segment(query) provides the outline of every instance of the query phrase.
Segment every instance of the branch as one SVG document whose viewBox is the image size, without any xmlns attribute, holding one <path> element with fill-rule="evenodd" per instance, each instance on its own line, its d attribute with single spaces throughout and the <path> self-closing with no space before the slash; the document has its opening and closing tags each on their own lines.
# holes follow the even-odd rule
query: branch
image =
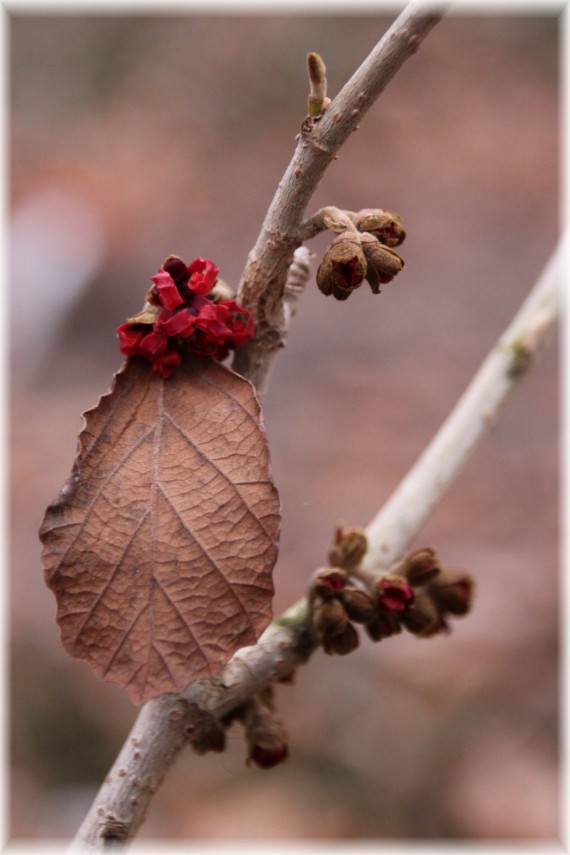
<svg viewBox="0 0 570 855">
<path fill-rule="evenodd" d="M 73 843 L 101 847 L 111 840 L 131 840 L 143 821 L 151 799 L 178 752 L 188 741 L 199 754 L 213 746 L 211 737 L 218 719 L 230 712 L 265 684 L 287 675 L 297 666 L 307 661 L 317 644 L 309 625 L 308 599 L 304 598 L 271 623 L 256 645 L 239 650 L 216 678 L 195 682 L 181 695 L 164 695 L 150 702 L 142 709 L 130 735 Z M 385 568 L 398 559 L 497 418 L 508 398 L 527 372 L 557 319 L 559 311 L 559 286 L 562 279 L 562 251 L 559 247 L 552 257 L 538 281 L 512 322 L 483 363 L 470 385 L 430 445 L 368 528 L 369 552 L 364 562 L 369 572 Z"/>
<path fill-rule="evenodd" d="M 486 434 L 495 423 L 510 395 L 531 366 L 550 329 L 557 321 L 560 300 L 559 287 L 562 276 L 562 246 L 559 246 L 550 259 L 541 276 L 509 326 L 482 364 L 477 374 L 433 440 L 384 506 L 367 528 L 370 550 L 363 563 L 363 569 L 378 569 L 388 567 L 399 558 L 413 535 L 418 531 Z"/>
<path fill-rule="evenodd" d="M 251 380 L 260 396 L 264 395 L 274 358 L 284 343 L 286 328 L 283 310 L 283 294 L 288 270 L 295 249 L 303 242 L 301 226 L 307 206 L 325 171 L 343 144 L 358 127 L 359 122 L 406 59 L 416 51 L 424 38 L 443 15 L 427 9 L 423 4 L 413 2 L 408 5 L 322 115 L 307 117 L 303 123 L 294 154 L 272 201 L 256 243 L 249 255 L 238 290 L 238 301 L 252 311 L 256 322 L 256 337 L 237 349 L 233 365 L 234 369 Z"/>
</svg>

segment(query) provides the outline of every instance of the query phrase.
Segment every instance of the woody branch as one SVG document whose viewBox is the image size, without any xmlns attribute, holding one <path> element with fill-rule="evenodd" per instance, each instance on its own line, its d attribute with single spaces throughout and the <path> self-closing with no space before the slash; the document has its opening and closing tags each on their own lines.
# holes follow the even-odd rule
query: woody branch
<svg viewBox="0 0 570 855">
<path fill-rule="evenodd" d="M 308 598 L 304 597 L 271 623 L 257 644 L 240 650 L 215 679 L 195 681 L 180 695 L 165 695 L 146 703 L 73 843 L 102 848 L 107 840 L 132 840 L 143 821 L 152 798 L 179 751 L 188 743 L 201 754 L 219 719 L 237 707 L 268 683 L 279 679 L 307 661 L 318 644 L 310 627 Z M 560 247 L 553 255 L 520 310 L 484 361 L 475 377 L 442 427 L 388 501 L 366 529 L 369 546 L 362 572 L 378 575 L 401 556 L 410 542 L 495 422 L 512 393 L 526 375 L 558 318 L 560 285 L 562 277 L 562 251 Z"/>
</svg>

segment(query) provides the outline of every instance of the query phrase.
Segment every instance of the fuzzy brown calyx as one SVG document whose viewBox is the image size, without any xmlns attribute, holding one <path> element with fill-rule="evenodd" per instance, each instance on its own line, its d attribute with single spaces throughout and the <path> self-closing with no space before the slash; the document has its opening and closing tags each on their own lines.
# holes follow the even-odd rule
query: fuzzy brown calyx
<svg viewBox="0 0 570 855">
<path fill-rule="evenodd" d="M 441 566 L 435 550 L 429 547 L 425 547 L 416 550 L 408 554 L 396 571 L 400 574 L 414 587 L 425 585 L 434 580 L 437 575 L 441 572 Z"/>
<path fill-rule="evenodd" d="M 441 571 L 433 581 L 427 586 L 427 591 L 441 612 L 460 616 L 465 614 L 470 610 L 473 597 L 475 584 L 473 578 L 465 572 L 446 569 Z"/>
<path fill-rule="evenodd" d="M 352 585 L 346 587 L 342 594 L 342 603 L 350 620 L 360 623 L 366 623 L 374 619 L 378 612 L 378 609 L 373 597 L 365 590 Z"/>
<path fill-rule="evenodd" d="M 383 244 L 390 247 L 399 246 L 404 240 L 406 236 L 406 232 L 399 214 L 383 209 L 363 209 L 350 217 L 358 229 L 362 232 L 369 232 Z"/>
<path fill-rule="evenodd" d="M 442 631 L 449 631 L 442 615 L 431 597 L 425 593 L 417 593 L 413 605 L 409 611 L 401 617 L 401 621 L 408 631 L 419 637 L 428 638 Z"/>
<path fill-rule="evenodd" d="M 392 614 L 385 612 L 381 612 L 365 624 L 365 630 L 371 640 L 376 642 L 392 636 L 401 633 L 401 625 L 398 618 Z"/>
<path fill-rule="evenodd" d="M 322 640 L 322 645 L 324 652 L 330 655 L 347 655 L 359 647 L 359 640 L 357 631 L 351 623 L 347 623 L 345 629 L 340 633 L 330 636 L 325 636 Z"/>
<path fill-rule="evenodd" d="M 323 260 L 317 271 L 317 284 L 322 293 L 328 296 L 332 295 L 339 300 L 346 300 L 354 290 L 360 286 L 366 275 L 368 265 L 361 246 L 360 236 L 356 232 L 347 230 L 336 236 L 324 254 Z"/>
<path fill-rule="evenodd" d="M 367 263 L 366 279 L 369 283 L 373 293 L 380 293 L 380 285 L 391 281 L 404 267 L 404 261 L 396 252 L 381 243 L 370 233 L 366 232 L 361 235 L 361 244 Z"/>
<path fill-rule="evenodd" d="M 368 542 L 364 530 L 359 527 L 348 527 L 336 526 L 333 545 L 328 555 L 328 560 L 331 566 L 339 567 L 343 568 L 349 572 L 354 570 L 359 567 L 368 549 Z"/>
<path fill-rule="evenodd" d="M 341 602 L 337 599 L 328 599 L 315 605 L 313 612 L 313 622 L 318 635 L 321 641 L 325 638 L 342 634 L 345 630 L 348 623 L 348 616 Z"/>
<path fill-rule="evenodd" d="M 128 319 L 128 323 L 135 324 L 148 324 L 153 325 L 156 321 L 160 312 L 160 307 L 153 305 L 147 301 L 143 309 L 138 313 Z"/>
<path fill-rule="evenodd" d="M 314 593 L 324 599 L 336 596 L 343 590 L 346 585 L 348 578 L 346 570 L 341 567 L 330 567 L 318 571 L 315 576 L 312 585 Z"/>
</svg>

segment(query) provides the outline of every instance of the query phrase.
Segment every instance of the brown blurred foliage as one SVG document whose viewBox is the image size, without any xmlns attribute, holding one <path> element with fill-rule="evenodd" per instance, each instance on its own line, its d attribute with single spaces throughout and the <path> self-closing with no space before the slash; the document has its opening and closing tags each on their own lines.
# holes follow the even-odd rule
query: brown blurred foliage
<svg viewBox="0 0 570 855">
<path fill-rule="evenodd" d="M 332 97 L 390 24 L 388 16 L 349 13 L 348 7 L 328 14 L 99 14 L 12 14 L 10 19 L 11 253 L 11 611 L 12 835 L 18 839 L 58 840 L 74 833 L 136 714 L 124 693 L 95 679 L 87 666 L 67 658 L 60 645 L 53 598 L 42 582 L 36 533 L 45 508 L 69 474 L 82 410 L 92 407 L 121 363 L 114 328 L 140 307 L 151 276 L 170 252 L 213 258 L 226 281 L 236 284 L 307 109 L 305 54 L 317 50 L 325 61 Z M 405 270 L 376 297 L 363 287 L 344 304 L 325 299 L 310 282 L 273 377 L 264 412 L 284 518 L 274 608 L 279 612 L 301 594 L 311 571 L 324 562 L 337 522 L 365 525 L 421 452 L 532 285 L 558 239 L 559 21 L 551 12 L 448 16 L 388 87 L 326 175 L 313 202 L 352 209 L 380 205 L 399 212 L 406 226 Z M 490 436 L 413 545 L 435 545 L 445 564 L 467 567 L 478 580 L 474 614 L 456 623 L 452 636 L 428 640 L 403 635 L 374 646 L 365 640 L 349 660 L 317 655 L 277 697 L 290 734 L 290 760 L 270 773 L 246 767 L 243 738 L 236 724 L 225 755 L 182 755 L 155 800 L 140 839 L 188 840 L 554 839 L 558 828 L 558 444 L 556 347 L 550 345 Z M 310 248 L 323 253 L 323 235 Z"/>
</svg>

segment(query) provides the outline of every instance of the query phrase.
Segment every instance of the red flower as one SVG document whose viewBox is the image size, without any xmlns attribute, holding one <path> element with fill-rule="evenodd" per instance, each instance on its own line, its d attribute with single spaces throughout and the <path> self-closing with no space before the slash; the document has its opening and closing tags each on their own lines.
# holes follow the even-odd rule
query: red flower
<svg viewBox="0 0 570 855">
<path fill-rule="evenodd" d="M 176 365 L 180 364 L 186 351 L 220 360 L 225 358 L 231 349 L 252 337 L 254 333 L 253 319 L 250 312 L 231 300 L 215 302 L 207 296 L 216 284 L 219 268 L 209 259 L 198 257 L 187 266 L 178 256 L 169 256 L 152 279 L 153 287 L 147 292 L 147 302 L 161 308 L 155 321 L 146 321 L 156 316 L 150 311 L 144 311 L 132 321 L 120 326 L 118 332 L 121 352 L 128 356 L 141 356 L 152 362 L 152 370 L 167 378 Z"/>
<path fill-rule="evenodd" d="M 230 322 L 231 334 L 231 339 L 235 345 L 239 345 L 253 337 L 254 333 L 254 324 L 252 316 L 248 310 L 244 309 L 232 300 L 223 303 L 231 312 Z"/>
<path fill-rule="evenodd" d="M 153 360 L 152 365 L 153 371 L 159 374 L 164 378 L 168 378 L 172 372 L 173 368 L 181 363 L 182 359 L 182 355 L 179 351 L 171 350 L 167 350 L 164 352 L 156 355 Z"/>
<path fill-rule="evenodd" d="M 154 284 L 147 296 L 148 301 L 172 311 L 183 305 L 190 306 L 194 301 L 194 296 L 205 297 L 211 291 L 217 280 L 219 269 L 210 259 L 197 258 L 188 266 L 179 258 L 175 256 L 169 256 L 151 280 Z"/>
<path fill-rule="evenodd" d="M 160 269 L 155 276 L 150 279 L 155 283 L 155 288 L 151 289 L 151 297 L 156 303 L 164 307 L 170 311 L 174 311 L 178 307 L 183 305 L 184 301 L 175 283 L 170 274 L 163 269 Z"/>
<path fill-rule="evenodd" d="M 189 278 L 189 286 L 191 290 L 200 295 L 205 296 L 211 291 L 215 284 L 220 269 L 209 259 L 198 257 L 188 266 Z"/>
<path fill-rule="evenodd" d="M 231 331 L 225 322 L 228 318 L 229 313 L 224 303 L 216 304 L 210 302 L 205 305 L 201 306 L 196 317 L 195 324 L 196 328 L 202 330 L 207 336 L 210 341 L 220 344 L 231 335 Z"/>
<path fill-rule="evenodd" d="M 155 324 L 152 331 L 147 334 L 140 342 L 139 347 L 139 352 L 143 351 L 141 355 L 147 354 L 152 358 L 157 355 L 164 353 L 168 345 L 168 337 L 164 329 Z"/>
<path fill-rule="evenodd" d="M 169 336 L 174 336 L 179 335 L 185 338 L 192 334 L 194 329 L 196 317 L 192 314 L 190 310 L 184 308 L 175 314 L 163 310 L 160 315 L 157 323 L 165 332 Z"/>
<path fill-rule="evenodd" d="M 414 594 L 411 586 L 405 582 L 395 578 L 385 577 L 378 582 L 378 602 L 381 609 L 390 612 L 406 612 L 414 604 Z"/>
<path fill-rule="evenodd" d="M 120 344 L 120 353 L 128 356 L 140 354 L 139 346 L 142 339 L 147 334 L 148 330 L 145 325 L 139 324 L 132 324 L 128 322 L 118 327 L 117 331 Z"/>
</svg>

